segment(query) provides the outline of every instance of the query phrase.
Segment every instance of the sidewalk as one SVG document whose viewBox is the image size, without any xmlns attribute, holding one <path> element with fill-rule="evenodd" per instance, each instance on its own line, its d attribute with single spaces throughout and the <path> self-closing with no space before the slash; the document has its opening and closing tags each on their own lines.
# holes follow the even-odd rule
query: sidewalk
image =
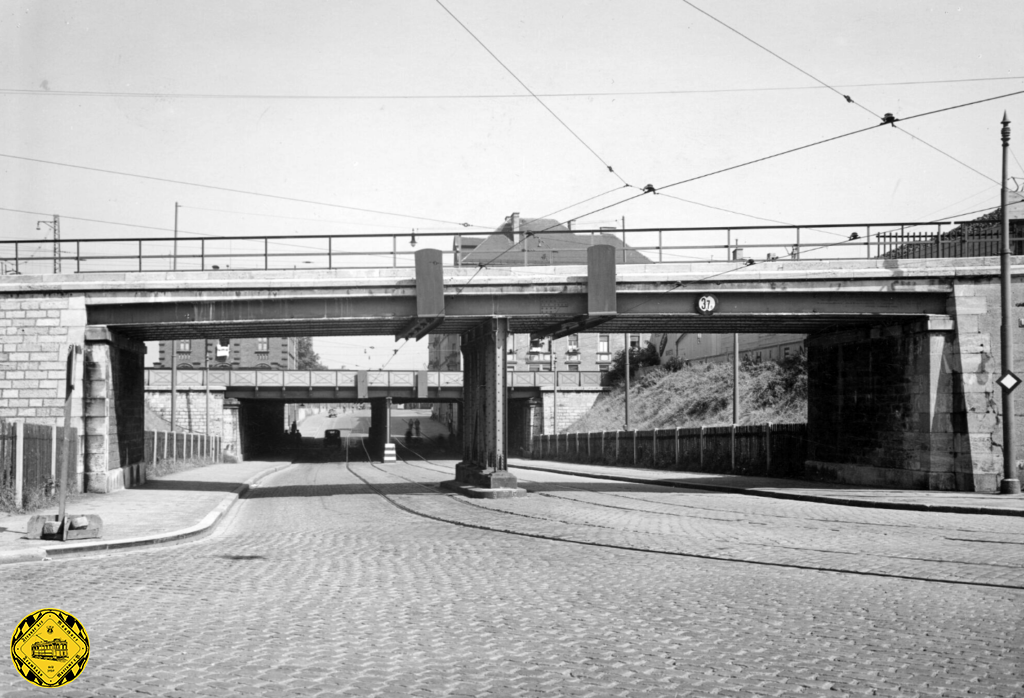
<svg viewBox="0 0 1024 698">
<path fill-rule="evenodd" d="M 57 506 L 22 515 L 0 515 L 0 564 L 41 560 L 62 555 L 89 553 L 159 543 L 166 543 L 200 537 L 210 532 L 235 501 L 253 484 L 264 477 L 291 464 L 286 461 L 255 461 L 240 463 L 221 463 L 180 472 L 149 480 L 144 486 L 107 494 L 80 494 L 68 501 L 67 514 L 98 514 L 103 522 L 102 538 L 68 542 L 24 539 L 28 521 L 33 514 L 57 514 Z"/>
<path fill-rule="evenodd" d="M 1024 496 L 1012 496 L 986 493 L 882 489 L 785 479 L 609 466 L 580 464 L 552 461 L 510 458 L 507 463 L 511 469 L 531 470 L 620 481 L 775 498 L 864 507 L 953 513 L 1024 516 Z"/>
</svg>

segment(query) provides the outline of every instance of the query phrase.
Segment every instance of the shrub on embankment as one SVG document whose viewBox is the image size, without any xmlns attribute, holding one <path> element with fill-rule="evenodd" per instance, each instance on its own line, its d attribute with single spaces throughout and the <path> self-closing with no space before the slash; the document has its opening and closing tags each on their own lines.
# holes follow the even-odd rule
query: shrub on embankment
<svg viewBox="0 0 1024 698">
<path fill-rule="evenodd" d="M 656 367 L 633 379 L 630 392 L 630 429 L 642 429 L 728 425 L 732 423 L 733 371 L 731 361 L 688 366 L 675 364 Z M 742 361 L 740 369 L 740 425 L 805 422 L 807 414 L 807 386 L 806 353 L 800 352 L 781 361 Z M 623 428 L 625 394 L 624 387 L 621 383 L 612 391 L 601 396 L 589 413 L 567 428 L 567 432 L 611 431 Z"/>
</svg>

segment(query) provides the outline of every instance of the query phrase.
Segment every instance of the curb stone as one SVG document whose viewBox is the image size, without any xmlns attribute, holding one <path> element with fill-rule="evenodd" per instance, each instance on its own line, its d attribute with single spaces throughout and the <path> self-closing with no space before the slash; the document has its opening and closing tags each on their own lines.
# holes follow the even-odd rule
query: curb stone
<svg viewBox="0 0 1024 698">
<path fill-rule="evenodd" d="M 918 504 L 906 502 L 891 502 L 855 499 L 783 492 L 768 490 L 756 490 L 722 485 L 692 484 L 684 481 L 637 478 L 607 474 L 585 473 L 577 471 L 537 466 L 528 466 L 517 464 L 509 467 L 559 474 L 640 484 L 655 485 L 680 489 L 688 489 L 728 493 L 750 496 L 820 503 L 854 507 L 966 514 L 1024 517 L 1024 510 L 1019 510 L 938 504 Z"/>
<path fill-rule="evenodd" d="M 292 465 L 288 463 L 269 468 L 255 475 L 241 484 L 223 498 L 214 509 L 197 524 L 171 532 L 107 541 L 99 540 L 60 546 L 30 548 L 8 552 L 0 552 L 0 565 L 24 562 L 34 562 L 45 561 L 53 558 L 107 551 L 111 551 L 143 546 L 173 543 L 199 538 L 209 535 L 237 501 L 245 497 L 251 488 L 261 480 Z"/>
</svg>

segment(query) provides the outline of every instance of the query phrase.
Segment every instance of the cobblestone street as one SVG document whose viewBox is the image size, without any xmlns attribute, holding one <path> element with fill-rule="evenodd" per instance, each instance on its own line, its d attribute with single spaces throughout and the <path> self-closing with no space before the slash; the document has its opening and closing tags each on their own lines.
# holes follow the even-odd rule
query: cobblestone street
<svg viewBox="0 0 1024 698">
<path fill-rule="evenodd" d="M 76 615 L 90 633 L 93 657 L 81 678 L 47 695 L 76 696 L 543 696 L 789 696 L 794 695 L 1021 696 L 1024 692 L 1024 534 L 1018 517 L 882 510 L 694 491 L 526 471 L 516 473 L 531 495 L 515 500 L 469 500 L 440 492 L 435 485 L 452 474 L 452 462 L 296 464 L 263 480 L 209 539 L 181 546 L 0 568 L 4 595 L 0 623 L 9 633 L 23 616 L 39 608 L 58 607 Z M 9 663 L 0 676 L 0 695 L 16 697 L 44 694 L 21 679 Z"/>
</svg>

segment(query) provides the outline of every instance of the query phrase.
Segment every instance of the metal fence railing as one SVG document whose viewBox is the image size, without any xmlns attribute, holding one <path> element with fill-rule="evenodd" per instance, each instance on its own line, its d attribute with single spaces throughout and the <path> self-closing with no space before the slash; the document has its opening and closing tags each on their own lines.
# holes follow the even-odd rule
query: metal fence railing
<svg viewBox="0 0 1024 698">
<path fill-rule="evenodd" d="M 612 465 L 669 470 L 784 477 L 798 477 L 802 474 L 806 457 L 806 423 L 686 428 L 547 434 L 533 437 L 531 454 L 534 458 L 600 465 Z"/>
<path fill-rule="evenodd" d="M 787 259 L 839 259 L 929 256 L 956 249 L 956 256 L 985 256 L 993 254 L 990 243 L 971 245 L 971 236 L 998 237 L 997 221 L 941 222 L 897 222 L 752 226 L 631 228 L 530 232 L 515 240 L 509 239 L 507 248 L 475 248 L 476 244 L 493 233 L 482 232 L 469 239 L 461 232 L 417 232 L 413 234 L 291 235 L 124 238 L 65 238 L 58 242 L 36 239 L 0 241 L 0 274 L 50 274 L 60 269 L 61 273 L 384 268 L 414 267 L 416 246 L 448 250 L 445 265 L 535 266 L 585 263 L 585 249 L 596 242 L 610 242 L 623 251 L 619 264 Z M 1014 222 L 1014 243 L 1019 250 L 1024 242 L 1020 220 Z M 963 236 L 955 245 L 952 237 Z"/>
</svg>

